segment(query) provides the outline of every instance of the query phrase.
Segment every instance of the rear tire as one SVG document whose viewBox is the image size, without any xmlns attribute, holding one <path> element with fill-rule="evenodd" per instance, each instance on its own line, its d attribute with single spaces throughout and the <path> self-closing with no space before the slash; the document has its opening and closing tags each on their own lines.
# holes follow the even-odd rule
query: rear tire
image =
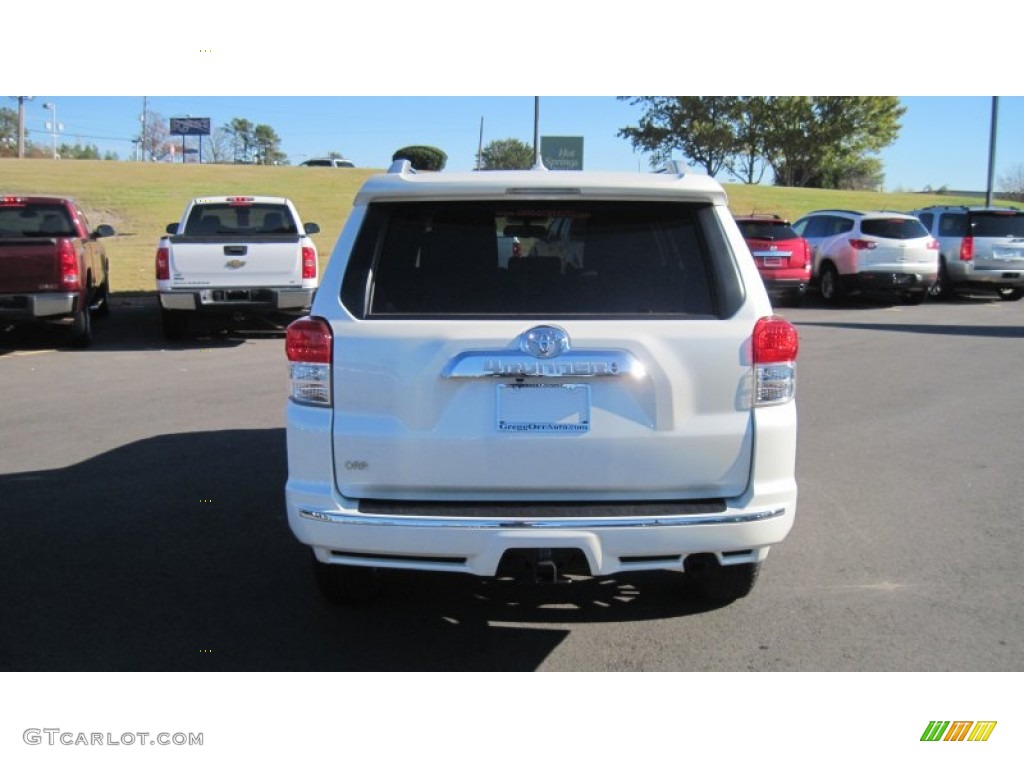
<svg viewBox="0 0 1024 768">
<path fill-rule="evenodd" d="M 82 306 L 73 317 L 69 332 L 70 343 L 73 347 L 81 349 L 88 347 L 92 341 L 92 323 L 91 312 L 88 306 Z"/>
<path fill-rule="evenodd" d="M 940 260 L 937 280 L 928 290 L 928 294 L 934 299 L 943 301 L 951 299 L 953 295 L 953 290 L 946 265 L 944 260 Z"/>
<path fill-rule="evenodd" d="M 163 332 L 166 339 L 170 341 L 177 341 L 185 337 L 189 320 L 187 312 L 161 309 L 161 319 Z"/>
<path fill-rule="evenodd" d="M 376 568 L 321 563 L 313 553 L 312 558 L 314 576 L 319 593 L 329 602 L 336 605 L 354 605 L 368 603 L 373 596 L 376 585 Z"/>
<path fill-rule="evenodd" d="M 721 606 L 729 604 L 750 594 L 757 581 L 760 570 L 760 563 L 747 563 L 735 565 L 722 566 L 712 557 L 687 563 L 687 575 L 699 596 L 710 605 Z"/>
<path fill-rule="evenodd" d="M 1017 301 L 1024 297 L 1024 288 L 1018 288 L 1000 289 L 999 294 L 1000 299 L 1004 301 Z"/>
<path fill-rule="evenodd" d="M 822 299 L 826 304 L 835 305 L 842 297 L 842 288 L 839 274 L 835 267 L 831 262 L 827 262 L 822 267 L 819 282 L 819 288 Z"/>
</svg>

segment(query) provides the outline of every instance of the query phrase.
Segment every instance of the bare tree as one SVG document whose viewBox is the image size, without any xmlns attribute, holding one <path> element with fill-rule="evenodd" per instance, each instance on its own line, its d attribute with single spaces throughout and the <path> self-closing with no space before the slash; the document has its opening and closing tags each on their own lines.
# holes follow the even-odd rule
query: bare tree
<svg viewBox="0 0 1024 768">
<path fill-rule="evenodd" d="M 148 157 L 154 160 L 165 160 L 171 152 L 169 140 L 169 130 L 167 122 L 160 113 L 148 110 L 145 117 L 144 126 L 144 132 L 141 138 L 142 142 L 143 158 Z"/>
<path fill-rule="evenodd" d="M 1012 167 L 1003 175 L 999 176 L 999 183 L 1000 191 L 1006 193 L 1019 197 L 1024 195 L 1024 163 L 1019 163 Z"/>
<path fill-rule="evenodd" d="M 225 127 L 220 127 L 213 130 L 210 136 L 204 137 L 203 146 L 203 161 L 209 163 L 227 163 L 231 162 L 232 156 L 232 137 Z"/>
</svg>

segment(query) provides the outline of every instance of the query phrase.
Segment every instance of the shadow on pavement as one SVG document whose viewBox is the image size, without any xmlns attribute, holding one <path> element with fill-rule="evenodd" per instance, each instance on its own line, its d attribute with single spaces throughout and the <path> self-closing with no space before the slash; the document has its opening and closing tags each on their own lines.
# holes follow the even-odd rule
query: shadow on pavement
<svg viewBox="0 0 1024 768">
<path fill-rule="evenodd" d="M 446 574 L 385 573 L 375 600 L 364 606 L 342 609 L 326 603 L 315 590 L 307 549 L 293 538 L 285 518 L 283 491 L 286 469 L 284 429 L 178 433 L 145 439 L 62 469 L 0 475 L 0 579 L 5 595 L 0 604 L 0 669 L 29 671 L 298 670 L 535 670 L 579 623 L 640 621 L 688 615 L 704 609 L 687 597 L 679 574 L 643 574 L 621 579 L 590 579 L 552 588 Z"/>
</svg>

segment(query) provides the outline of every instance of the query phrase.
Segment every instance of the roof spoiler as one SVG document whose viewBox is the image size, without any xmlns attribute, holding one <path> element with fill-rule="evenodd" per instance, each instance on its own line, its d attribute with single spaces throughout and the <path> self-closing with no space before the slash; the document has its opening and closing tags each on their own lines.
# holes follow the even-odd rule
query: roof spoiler
<svg viewBox="0 0 1024 768">
<path fill-rule="evenodd" d="M 417 173 L 410 160 L 403 158 L 401 158 L 394 161 L 388 170 L 388 174 L 411 175 Z"/>
<path fill-rule="evenodd" d="M 668 160 L 664 166 L 654 171 L 654 173 L 675 175 L 681 178 L 691 171 L 685 163 L 674 160 Z"/>
</svg>

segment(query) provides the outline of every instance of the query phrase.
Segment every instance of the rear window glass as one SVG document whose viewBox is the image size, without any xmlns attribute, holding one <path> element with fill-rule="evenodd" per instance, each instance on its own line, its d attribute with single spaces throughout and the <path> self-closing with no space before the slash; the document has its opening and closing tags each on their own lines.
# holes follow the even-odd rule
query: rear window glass
<svg viewBox="0 0 1024 768">
<path fill-rule="evenodd" d="M 939 223 L 939 236 L 946 237 L 962 237 L 967 235 L 967 217 L 966 213 L 947 213 L 941 215 Z"/>
<path fill-rule="evenodd" d="M 986 212 L 976 212 L 971 214 L 972 228 L 972 234 L 976 237 L 1024 237 L 1024 213 L 1010 212 L 1006 213 Z"/>
<path fill-rule="evenodd" d="M 734 266 L 732 280 L 716 275 L 708 240 L 715 242 L 714 251 L 721 253 L 725 246 L 721 230 L 709 233 L 715 219 L 709 206 L 677 203 L 563 202 L 450 202 L 382 203 L 370 207 L 346 274 L 342 299 L 351 312 L 362 317 L 431 316 L 576 315 L 708 315 L 716 313 L 716 294 L 738 295 Z"/>
<path fill-rule="evenodd" d="M 185 236 L 222 235 L 235 236 L 239 235 L 298 234 L 296 224 L 287 206 L 279 204 L 259 203 L 243 205 L 224 203 L 193 206 L 186 224 Z"/>
<path fill-rule="evenodd" d="M 783 221 L 738 221 L 738 225 L 742 234 L 745 239 L 778 240 L 796 239 L 798 236 L 791 226 Z"/>
<path fill-rule="evenodd" d="M 0 237 L 76 237 L 77 235 L 67 210 L 62 204 L 30 204 L 0 207 Z"/>
<path fill-rule="evenodd" d="M 924 237 L 928 236 L 928 231 L 917 218 L 880 218 L 866 219 L 861 221 L 861 232 L 866 235 L 890 239 L 896 239 L 903 240 Z"/>
</svg>

